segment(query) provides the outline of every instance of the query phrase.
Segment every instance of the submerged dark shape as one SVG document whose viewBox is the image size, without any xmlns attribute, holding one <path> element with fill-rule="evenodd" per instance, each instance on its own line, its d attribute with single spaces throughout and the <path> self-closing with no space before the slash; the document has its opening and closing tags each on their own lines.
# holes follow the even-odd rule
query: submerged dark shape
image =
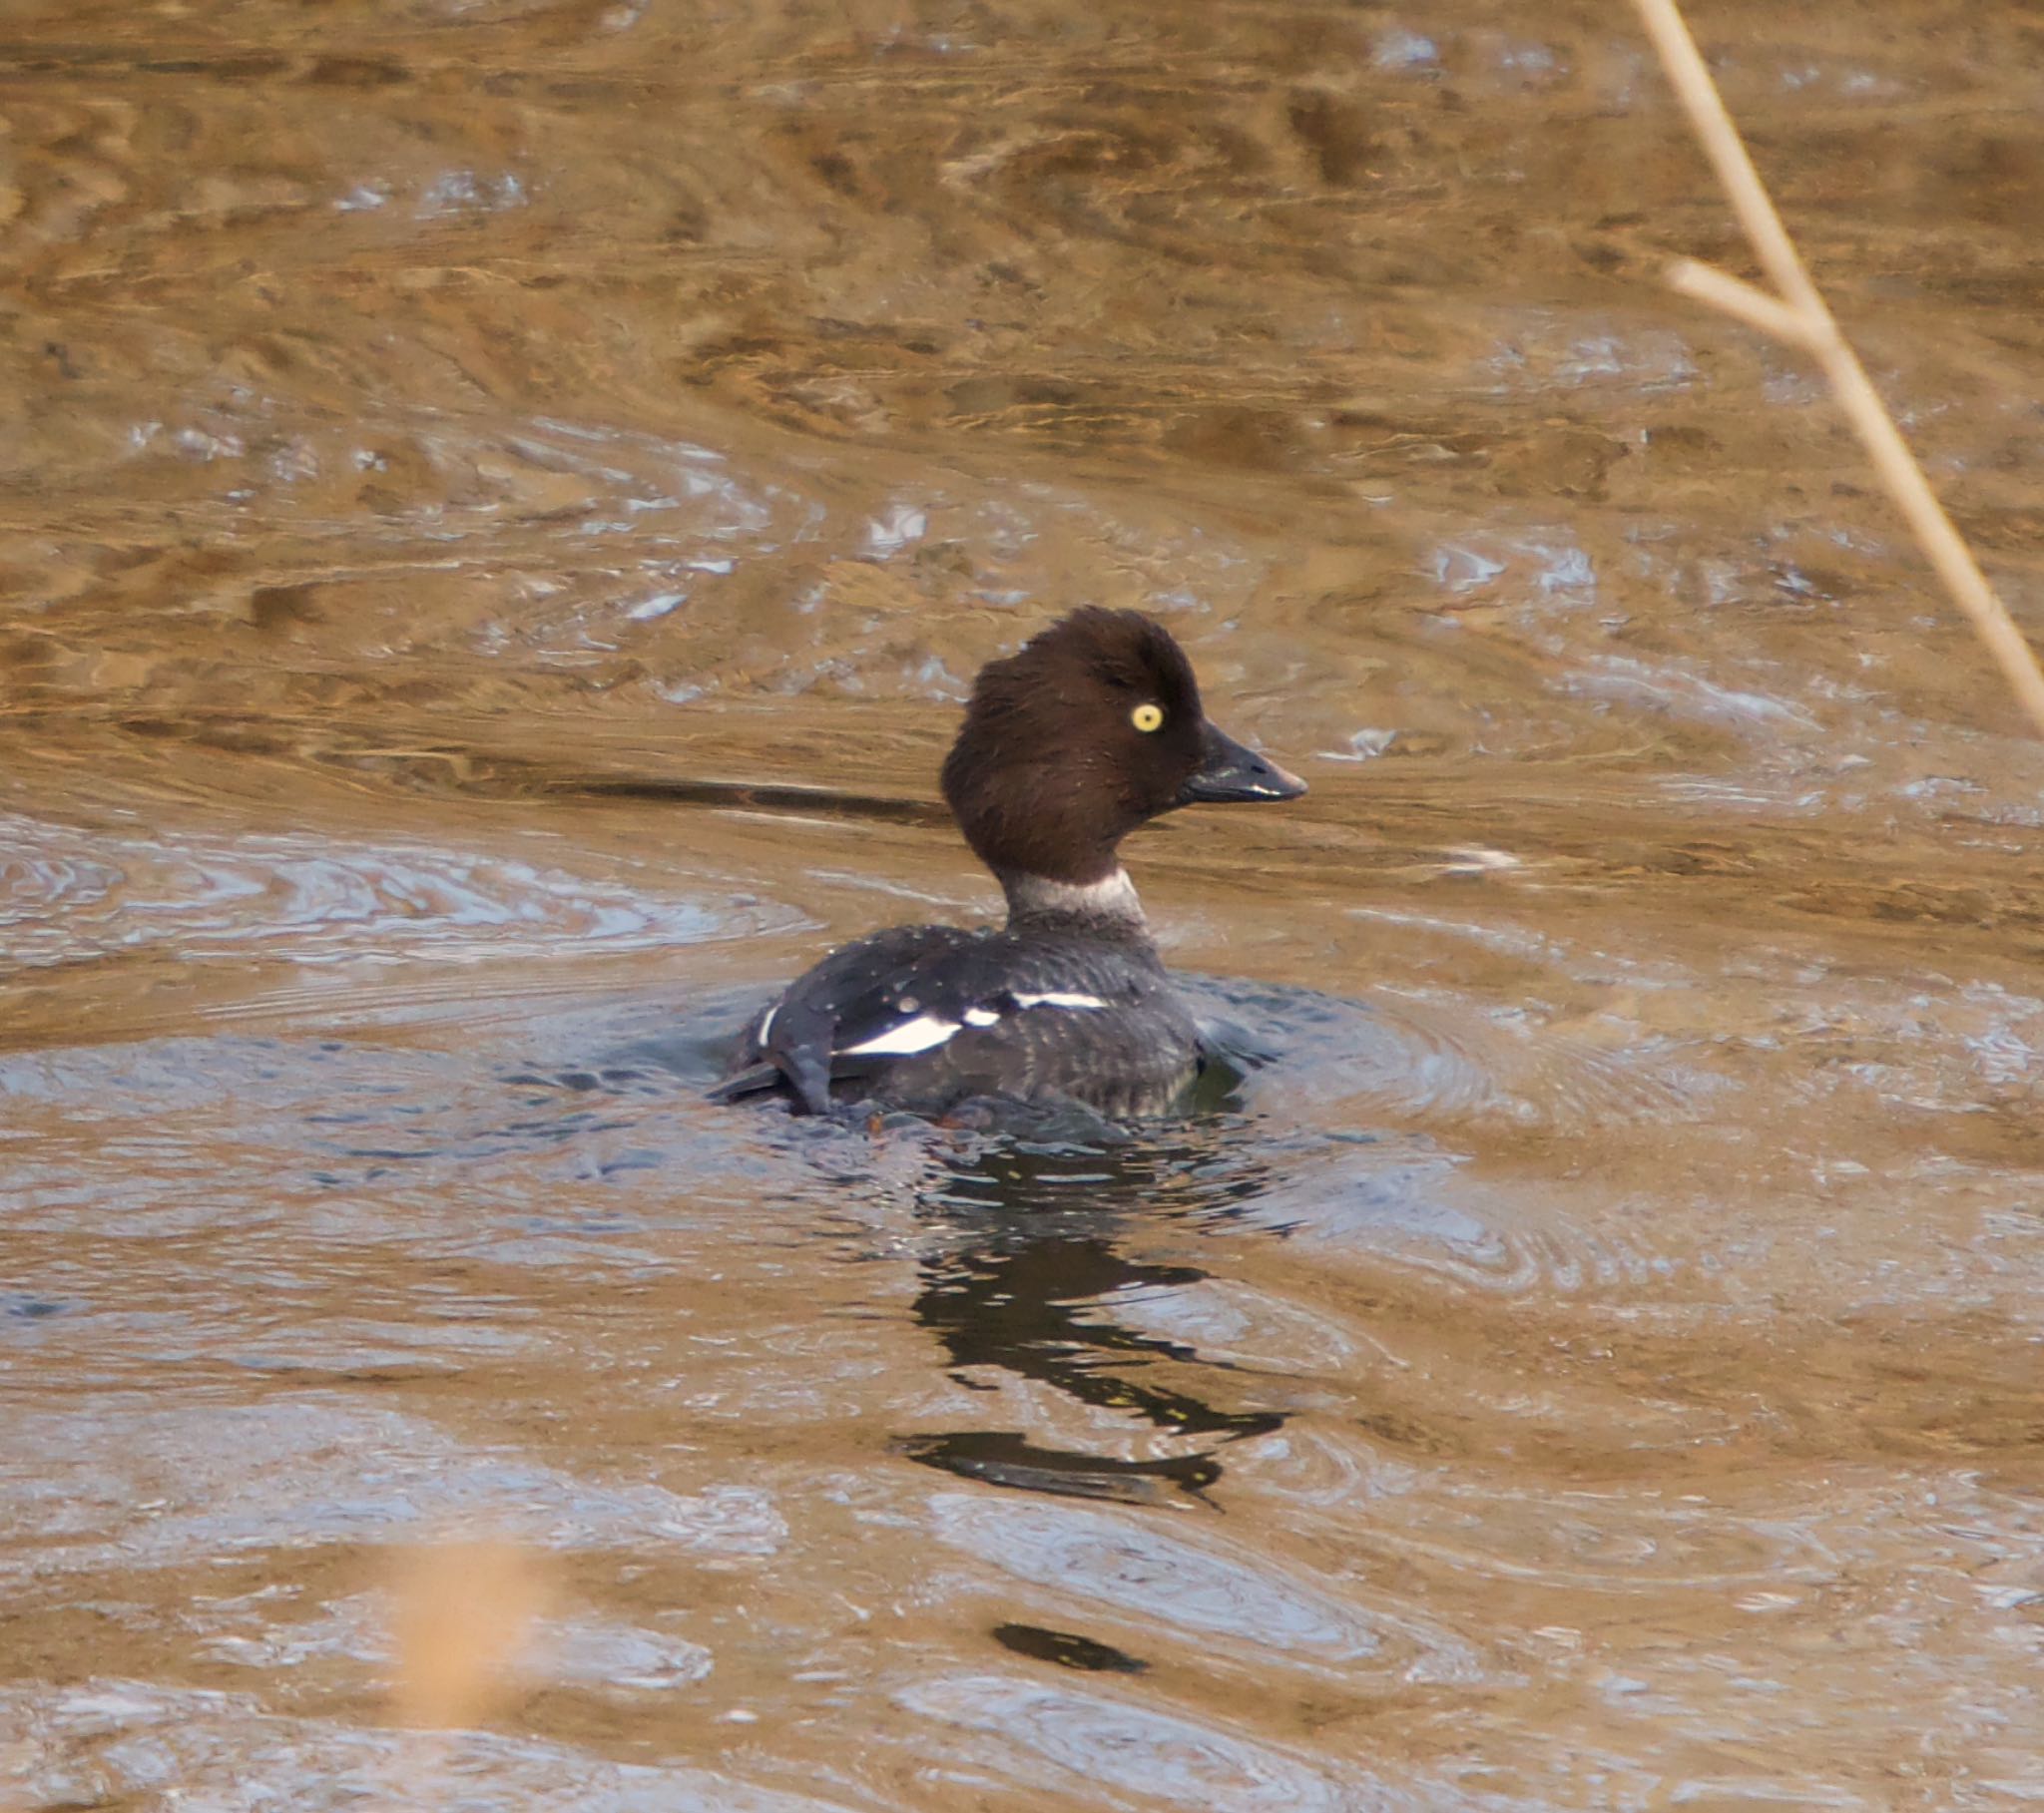
<svg viewBox="0 0 2044 1813">
<path fill-rule="evenodd" d="M 1222 732 L 1206 718 L 1190 662 L 1165 628 L 1137 611 L 1078 610 L 979 673 L 960 732 L 942 768 L 943 791 L 966 842 L 1001 882 L 1010 913 L 998 932 L 927 926 L 891 928 L 838 949 L 804 975 L 747 1031 L 718 1099 L 786 1092 L 799 1112 L 824 1114 L 835 1100 L 937 1115 L 975 1098 L 1077 1103 L 1110 1116 L 1167 1112 L 1198 1074 L 1206 1054 L 1199 1027 L 1164 968 L 1117 850 L 1125 835 L 1163 813 L 1191 803 L 1284 800 L 1304 794 L 1304 782 Z"/>
</svg>

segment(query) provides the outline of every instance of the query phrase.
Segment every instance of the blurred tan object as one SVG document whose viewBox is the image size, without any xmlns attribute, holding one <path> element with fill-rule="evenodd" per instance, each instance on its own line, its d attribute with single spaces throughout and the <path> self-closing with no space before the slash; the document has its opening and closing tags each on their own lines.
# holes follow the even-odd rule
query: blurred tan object
<svg viewBox="0 0 2044 1813">
<path fill-rule="evenodd" d="M 0 1782 L 26 1782 L 31 1771 L 42 1759 L 26 1738 L 0 1746 Z M 0 1787 L 0 1813 L 30 1813 L 30 1802 L 25 1798 L 17 1798 L 14 1789 Z"/>
<path fill-rule="evenodd" d="M 1943 509 L 1881 400 L 1802 264 L 1674 0 L 1634 0 L 1656 49 L 1777 294 L 1695 260 L 1679 260 L 1668 276 L 1673 287 L 1815 357 L 1850 424 L 1935 570 L 2001 668 L 2037 728 L 2044 733 L 2044 670 Z"/>
<path fill-rule="evenodd" d="M 391 1700 L 398 1723 L 418 1728 L 473 1728 L 513 1701 L 520 1689 L 520 1663 L 550 1597 L 542 1567 L 530 1552 L 502 1539 L 460 1539 L 424 1545 L 401 1553 L 391 1579 L 391 1630 L 396 1668 Z"/>
</svg>

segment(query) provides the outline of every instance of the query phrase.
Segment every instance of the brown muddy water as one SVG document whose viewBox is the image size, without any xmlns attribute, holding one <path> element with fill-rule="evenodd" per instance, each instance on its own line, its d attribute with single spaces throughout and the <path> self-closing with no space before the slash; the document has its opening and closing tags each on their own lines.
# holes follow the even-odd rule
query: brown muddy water
<svg viewBox="0 0 2044 1813">
<path fill-rule="evenodd" d="M 1669 252 L 1744 260 L 1624 5 L 690 5 L 681 0 L 387 0 L 381 5 L 13 0 L 0 24 L 0 1801 L 17 1808 L 1168 1809 L 2001 1807 L 2044 1798 L 2043 753 L 1943 606 L 1800 364 L 1657 288 Z M 796 1123 L 700 1099 L 742 1015 L 832 942 L 896 919 L 985 915 L 994 895 L 934 808 L 933 771 L 975 665 L 1083 600 L 1157 610 L 1193 651 L 1218 717 L 1311 779 L 1296 808 L 1180 815 L 1128 852 L 1171 957 L 1268 1056 L 1219 1110 L 1100 1150 Z M 2016 3 L 1698 4 L 1696 23 L 1845 322 L 2019 617 L 2044 630 L 2044 21 Z M 545 1558 L 553 1594 L 522 1699 L 426 1753 L 389 1724 L 391 1554 L 425 1534 L 496 1530 Z"/>
</svg>

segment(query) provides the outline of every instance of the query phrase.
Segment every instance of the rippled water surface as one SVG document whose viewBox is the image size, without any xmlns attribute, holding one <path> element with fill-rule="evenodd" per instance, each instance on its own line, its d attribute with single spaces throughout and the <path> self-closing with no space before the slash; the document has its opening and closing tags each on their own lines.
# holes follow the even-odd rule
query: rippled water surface
<svg viewBox="0 0 2044 1813">
<path fill-rule="evenodd" d="M 1801 365 L 1658 287 L 1669 253 L 1743 260 L 1623 5 L 688 5 L 685 0 L 387 0 L 380 6 L 14 0 L 0 31 L 0 1805 L 846 1810 L 2001 1807 L 2044 1798 L 2043 754 L 1937 597 Z M 1170 955 L 1262 1060 L 1206 1115 L 1109 1144 L 805 1123 L 704 1103 L 726 1039 L 776 979 L 877 923 L 987 914 L 993 895 L 935 807 L 934 770 L 974 668 L 1079 601 L 1152 608 L 1192 650 L 1217 717 L 1309 776 L 1297 807 L 1176 818 L 1127 852 Z M 1924 0 L 1797 9 L 1698 0 L 1697 24 L 1838 310 L 2019 618 L 2044 631 L 2044 29 L 2029 6 Z M 390 1554 L 424 1535 L 479 1527 L 544 1556 L 555 1588 L 522 1698 L 424 1756 L 390 1726 Z"/>
</svg>

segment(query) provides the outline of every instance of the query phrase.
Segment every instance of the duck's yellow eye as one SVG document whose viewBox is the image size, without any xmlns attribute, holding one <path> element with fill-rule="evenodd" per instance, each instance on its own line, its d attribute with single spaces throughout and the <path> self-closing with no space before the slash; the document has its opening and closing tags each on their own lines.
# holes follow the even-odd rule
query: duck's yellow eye
<svg viewBox="0 0 2044 1813">
<path fill-rule="evenodd" d="M 1158 730 L 1164 722 L 1165 713 L 1160 706 L 1152 702 L 1137 704 L 1132 710 L 1131 721 L 1138 730 L 1146 733 Z"/>
</svg>

